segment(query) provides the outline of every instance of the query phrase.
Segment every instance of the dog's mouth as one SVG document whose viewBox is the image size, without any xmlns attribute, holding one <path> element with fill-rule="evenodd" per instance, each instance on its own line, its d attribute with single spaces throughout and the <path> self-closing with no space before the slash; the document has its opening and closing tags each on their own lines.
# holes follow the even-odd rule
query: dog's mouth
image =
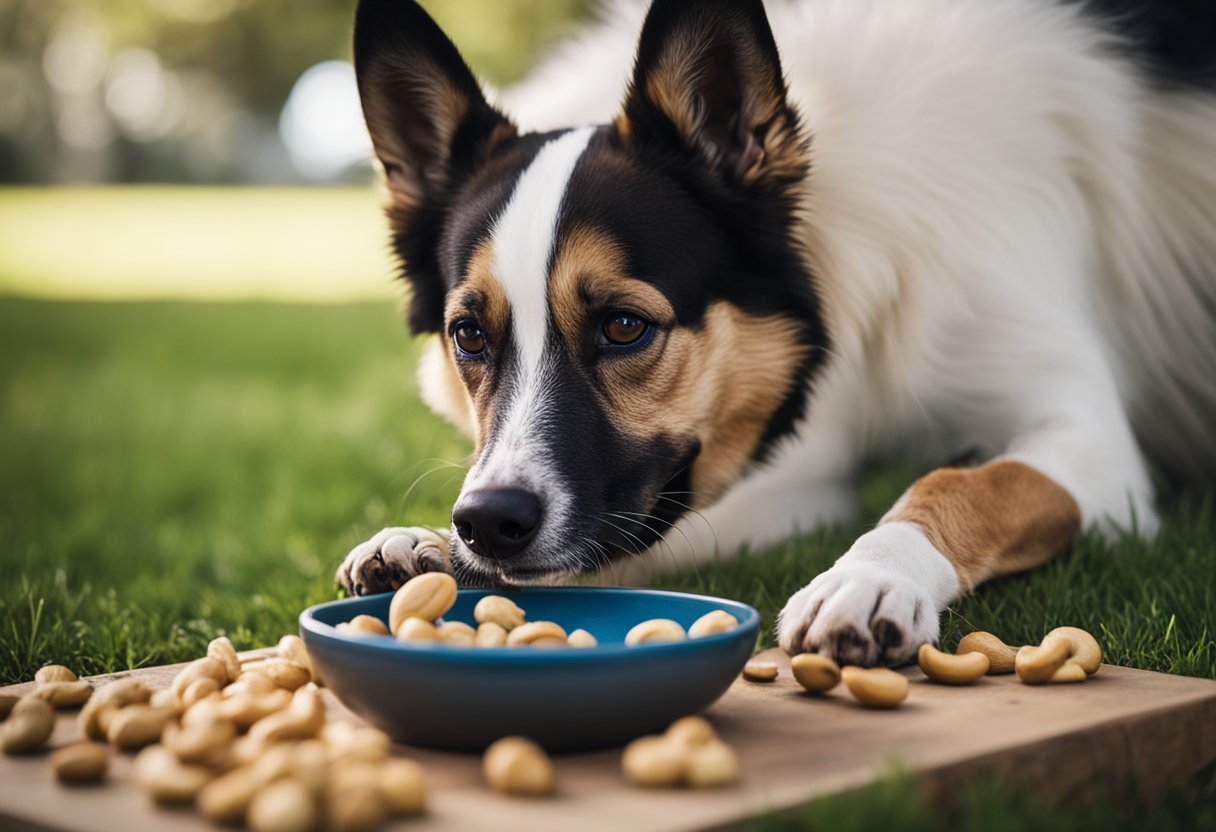
<svg viewBox="0 0 1216 832">
<path fill-rule="evenodd" d="M 456 533 L 451 541 L 452 564 L 462 585 L 493 587 L 548 585 L 586 573 L 596 572 L 621 559 L 641 556 L 662 538 L 691 507 L 691 467 L 700 447 L 695 445 L 681 460 L 675 471 L 649 501 L 620 510 L 605 510 L 584 514 L 574 511 L 556 521 L 559 525 L 545 529 L 527 549 L 510 558 L 487 557 L 474 552 Z"/>
</svg>

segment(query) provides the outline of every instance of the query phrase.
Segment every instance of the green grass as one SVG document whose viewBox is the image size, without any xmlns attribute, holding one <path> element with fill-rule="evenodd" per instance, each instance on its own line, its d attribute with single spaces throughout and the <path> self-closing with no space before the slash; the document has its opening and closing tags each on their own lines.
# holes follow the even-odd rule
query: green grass
<svg viewBox="0 0 1216 832">
<path fill-rule="evenodd" d="M 24 680 L 42 663 L 54 660 L 91 674 L 196 657 L 211 637 L 226 632 L 240 648 L 268 644 L 292 629 L 302 607 L 333 596 L 332 571 L 349 547 L 390 521 L 443 523 L 458 486 L 467 445 L 419 403 L 413 377 L 417 346 L 406 337 L 395 304 L 310 305 L 49 302 L 0 297 L 0 571 L 0 683 Z M 1216 679 L 1216 507 L 1212 493 L 1190 493 L 1167 508 L 1164 529 L 1156 541 L 1084 539 L 1045 569 L 991 583 L 947 613 L 944 623 L 947 646 L 972 627 L 994 630 L 1013 643 L 1037 640 L 1052 625 L 1072 623 L 1099 634 L 1111 662 Z M 862 480 L 865 515 L 855 528 L 830 530 L 664 580 L 666 585 L 728 595 L 756 604 L 770 621 L 788 595 L 826 565 L 908 484 L 915 467 L 881 467 Z M 949 810 L 917 804 L 903 814 L 898 782 L 860 802 L 831 803 L 772 823 L 864 829 L 877 821 L 897 829 L 927 828 L 943 817 L 966 828 L 1003 812 L 1009 829 L 1039 824 L 1044 807 L 1020 792 L 987 787 Z M 1169 804 L 1185 820 L 1210 823 L 1216 808 L 1211 784 L 1204 781 Z M 1131 829 L 1151 822 L 1162 809 L 1133 808 L 1115 813 L 1101 829 Z"/>
</svg>

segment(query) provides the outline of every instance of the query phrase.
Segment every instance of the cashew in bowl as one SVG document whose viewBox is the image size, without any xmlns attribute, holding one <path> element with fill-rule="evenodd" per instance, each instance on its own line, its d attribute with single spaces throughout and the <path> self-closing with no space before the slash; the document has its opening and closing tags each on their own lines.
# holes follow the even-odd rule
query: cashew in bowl
<svg viewBox="0 0 1216 832">
<path fill-rule="evenodd" d="M 669 619 L 651 619 L 641 622 L 630 629 L 625 638 L 624 643 L 629 646 L 634 646 L 646 643 L 675 642 L 686 640 L 686 633 L 679 623 Z"/>
<path fill-rule="evenodd" d="M 522 625 L 525 621 L 525 613 L 521 608 L 508 598 L 498 595 L 487 595 L 478 601 L 474 609 L 474 619 L 479 624 L 494 623 L 508 631 Z"/>
<path fill-rule="evenodd" d="M 403 622 L 410 618 L 419 618 L 432 623 L 450 609 L 456 600 L 457 588 L 455 579 L 449 574 L 438 572 L 422 573 L 408 581 L 397 590 L 390 604 L 389 621 L 391 631 L 395 634 Z"/>
<path fill-rule="evenodd" d="M 687 636 L 691 639 L 700 638 L 735 629 L 738 625 L 738 620 L 731 614 L 723 610 L 713 610 L 697 619 L 689 628 Z"/>
</svg>

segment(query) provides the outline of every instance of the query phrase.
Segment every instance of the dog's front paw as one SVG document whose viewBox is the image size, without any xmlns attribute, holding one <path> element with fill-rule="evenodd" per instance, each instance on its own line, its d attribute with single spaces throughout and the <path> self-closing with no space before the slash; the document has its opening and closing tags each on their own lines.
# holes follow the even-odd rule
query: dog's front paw
<svg viewBox="0 0 1216 832">
<path fill-rule="evenodd" d="M 952 566 L 917 529 L 904 522 L 883 525 L 859 539 L 852 549 L 833 566 L 789 599 L 778 620 L 778 644 L 789 653 L 817 652 L 831 657 L 841 665 L 897 665 L 910 660 L 923 642 L 936 643 L 939 635 L 939 611 L 958 593 L 958 582 Z"/>
<path fill-rule="evenodd" d="M 938 615 L 931 598 L 906 577 L 874 566 L 837 566 L 818 576 L 806 587 L 791 597 L 779 617 L 778 631 L 779 645 L 789 653 L 816 652 L 830 657 L 842 665 L 897 665 L 909 659 L 923 642 L 936 642 L 939 632 Z"/>
<path fill-rule="evenodd" d="M 411 578 L 426 572 L 451 572 L 448 538 L 442 532 L 423 527 L 389 527 L 352 549 L 337 571 L 336 581 L 351 597 L 394 591 Z"/>
</svg>

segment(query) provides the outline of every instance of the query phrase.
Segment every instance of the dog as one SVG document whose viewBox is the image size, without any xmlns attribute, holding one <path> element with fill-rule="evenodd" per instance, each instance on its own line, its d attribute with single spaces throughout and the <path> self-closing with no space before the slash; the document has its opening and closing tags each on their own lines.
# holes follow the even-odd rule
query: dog
<svg viewBox="0 0 1216 832">
<path fill-rule="evenodd" d="M 765 6 L 757 0 L 658 0 L 600 23 L 513 93 L 535 111 L 528 131 L 490 102 L 451 41 L 412 0 L 362 0 L 355 15 L 354 54 L 362 108 L 387 188 L 392 240 L 409 286 L 408 325 L 430 342 L 420 370 L 427 403 L 474 439 L 477 448 L 447 529 L 391 527 L 352 549 L 337 577 L 352 595 L 389 591 L 420 571 L 447 569 L 469 584 L 526 585 L 597 569 L 615 583 L 756 548 L 854 516 L 858 461 L 897 449 L 914 449 L 932 468 L 832 565 L 789 599 L 777 622 L 778 644 L 790 653 L 817 651 L 849 665 L 900 664 L 939 635 L 939 611 L 987 579 L 1043 564 L 1085 530 L 1150 537 L 1156 532 L 1155 487 L 1212 479 L 1216 458 L 1216 17 L 1207 3 L 1181 0 L 814 0 Z"/>
</svg>

